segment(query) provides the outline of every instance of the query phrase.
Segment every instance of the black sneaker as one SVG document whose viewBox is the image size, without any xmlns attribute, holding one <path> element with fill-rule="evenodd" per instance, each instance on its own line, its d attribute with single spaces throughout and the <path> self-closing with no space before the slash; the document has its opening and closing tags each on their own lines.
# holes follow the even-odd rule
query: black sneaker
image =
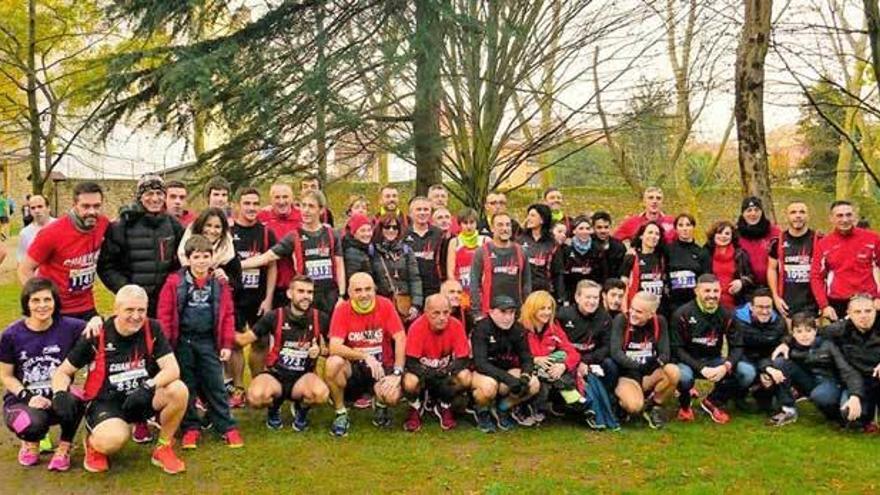
<svg viewBox="0 0 880 495">
<path fill-rule="evenodd" d="M 588 427 L 594 430 L 598 430 L 605 429 L 605 425 L 601 425 L 596 422 L 596 414 L 594 410 L 588 408 L 585 409 L 583 414 L 585 422 L 587 423 Z"/>
<path fill-rule="evenodd" d="M 489 410 L 479 410 L 481 411 L 476 411 L 475 415 L 477 419 L 477 427 L 481 432 L 486 433 L 496 433 L 496 424 Z"/>
<path fill-rule="evenodd" d="M 392 418 L 391 413 L 387 406 L 379 406 L 374 402 L 373 406 L 374 414 L 372 422 L 374 426 L 381 428 L 390 428 L 392 425 Z"/>
<path fill-rule="evenodd" d="M 649 409 L 645 409 L 642 413 L 642 417 L 646 420 L 647 423 L 650 428 L 655 430 L 663 428 L 665 424 L 665 420 L 659 407 L 650 407 Z"/>
<path fill-rule="evenodd" d="M 516 422 L 511 415 L 509 411 L 500 411 L 496 408 L 492 408 L 492 414 L 497 424 L 498 428 L 503 431 L 508 431 L 516 427 Z"/>
<path fill-rule="evenodd" d="M 267 427 L 273 430 L 279 430 L 283 428 L 283 423 L 280 411 L 280 409 L 276 407 L 269 407 L 267 411 L 266 423 Z"/>
</svg>

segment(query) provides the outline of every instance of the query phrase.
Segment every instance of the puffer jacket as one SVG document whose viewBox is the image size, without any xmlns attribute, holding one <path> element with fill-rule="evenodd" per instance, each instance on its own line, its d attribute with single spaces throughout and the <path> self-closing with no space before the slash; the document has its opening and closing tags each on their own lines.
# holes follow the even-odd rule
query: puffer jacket
<svg viewBox="0 0 880 495">
<path fill-rule="evenodd" d="M 423 308 L 423 296 L 421 280 L 419 274 L 417 261 L 413 252 L 409 246 L 400 241 L 389 243 L 381 242 L 373 245 L 369 255 L 372 260 L 372 274 L 375 281 L 378 294 L 390 298 L 395 294 L 407 295 L 411 297 L 413 305 L 419 308 Z"/>
<path fill-rule="evenodd" d="M 114 293 L 127 284 L 135 284 L 144 288 L 149 296 L 150 304 L 150 314 L 154 316 L 159 293 L 168 274 L 173 272 L 180 267 L 176 252 L 184 230 L 177 220 L 165 213 L 153 214 L 147 212 L 141 204 L 121 208 L 119 218 L 111 224 L 106 233 L 102 246 L 97 268 L 99 277 L 107 288 Z"/>
<path fill-rule="evenodd" d="M 372 267 L 370 257 L 370 244 L 366 244 L 359 241 L 349 234 L 346 234 L 342 241 L 343 256 L 346 280 L 348 280 L 355 273 L 361 272 L 372 273 Z"/>
<path fill-rule="evenodd" d="M 752 317 L 750 305 L 746 304 L 737 308 L 734 314 L 739 323 L 739 328 L 742 335 L 743 355 L 746 359 L 756 364 L 764 360 L 769 359 L 774 349 L 783 341 L 787 334 L 786 325 L 782 318 L 773 310 L 769 321 L 764 323 L 760 322 Z"/>
</svg>

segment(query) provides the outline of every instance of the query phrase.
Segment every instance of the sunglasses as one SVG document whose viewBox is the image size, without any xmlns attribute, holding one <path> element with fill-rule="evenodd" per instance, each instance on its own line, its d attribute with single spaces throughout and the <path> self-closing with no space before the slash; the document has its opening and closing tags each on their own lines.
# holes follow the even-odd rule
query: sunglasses
<svg viewBox="0 0 880 495">
<path fill-rule="evenodd" d="M 383 230 L 399 230 L 399 226 L 395 224 L 388 224 L 382 226 Z"/>
</svg>

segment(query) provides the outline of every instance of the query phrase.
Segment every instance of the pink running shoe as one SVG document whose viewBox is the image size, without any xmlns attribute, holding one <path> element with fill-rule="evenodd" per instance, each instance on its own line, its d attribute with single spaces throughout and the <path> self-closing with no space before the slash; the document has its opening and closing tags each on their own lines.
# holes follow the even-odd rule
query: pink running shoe
<svg viewBox="0 0 880 495">
<path fill-rule="evenodd" d="M 132 432 L 132 440 L 136 443 L 141 444 L 150 442 L 153 440 L 153 436 L 146 422 L 139 422 L 134 425 Z"/>
<path fill-rule="evenodd" d="M 20 448 L 18 455 L 18 461 L 20 465 L 28 467 L 38 464 L 40 459 L 39 454 L 39 444 L 35 442 L 22 442 Z"/>
<path fill-rule="evenodd" d="M 56 449 L 48 465 L 48 470 L 53 471 L 64 472 L 70 470 L 70 456 L 71 444 L 68 442 L 61 442 Z"/>
</svg>

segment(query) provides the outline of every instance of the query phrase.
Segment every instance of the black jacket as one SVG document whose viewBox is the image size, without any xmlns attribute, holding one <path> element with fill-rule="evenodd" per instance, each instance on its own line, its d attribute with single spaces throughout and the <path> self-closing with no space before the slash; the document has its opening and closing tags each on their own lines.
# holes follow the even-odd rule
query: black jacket
<svg viewBox="0 0 880 495">
<path fill-rule="evenodd" d="M 531 374 L 533 367 L 533 357 L 526 341 L 523 327 L 516 321 L 509 330 L 504 330 L 497 327 L 491 317 L 486 317 L 478 322 L 471 336 L 472 355 L 475 368 L 478 372 L 510 386 L 517 384 L 519 379 L 509 373 L 509 369 L 520 368 L 524 374 Z"/>
<path fill-rule="evenodd" d="M 759 322 L 752 317 L 749 305 L 744 305 L 737 309 L 735 313 L 742 335 L 743 355 L 748 361 L 757 364 L 764 360 L 769 359 L 773 351 L 784 339 L 787 333 L 785 321 L 773 311 L 771 318 L 768 322 L 764 323 Z"/>
<path fill-rule="evenodd" d="M 865 333 L 859 332 L 849 319 L 839 321 L 825 328 L 822 333 L 831 338 L 840 350 L 848 363 L 864 377 L 871 376 L 875 367 L 880 363 L 880 318 L 877 318 L 871 330 Z"/>
<path fill-rule="evenodd" d="M 712 360 L 721 357 L 723 345 L 726 339 L 728 347 L 728 354 L 727 359 L 734 368 L 742 355 L 742 346 L 741 335 L 736 321 L 731 313 L 721 306 L 713 313 L 709 314 L 700 309 L 696 301 L 692 301 L 676 309 L 671 318 L 671 335 L 672 347 L 678 361 L 688 366 L 697 373 Z"/>
<path fill-rule="evenodd" d="M 677 239 L 666 246 L 667 256 L 667 269 L 670 286 L 668 297 L 668 303 L 673 310 L 694 299 L 694 289 L 696 285 L 696 279 L 701 275 L 710 271 L 710 261 L 708 251 L 694 242 L 686 243 Z"/>
<path fill-rule="evenodd" d="M 612 319 L 604 309 L 600 307 L 596 312 L 586 315 L 573 305 L 558 309 L 557 318 L 559 324 L 581 356 L 581 362 L 588 364 L 599 364 L 610 355 L 610 336 Z"/>
<path fill-rule="evenodd" d="M 801 346 L 792 338 L 788 337 L 789 353 L 789 360 L 814 375 L 841 380 L 846 388 L 851 394 L 862 395 L 863 381 L 861 374 L 848 363 L 839 348 L 829 339 L 818 336 L 810 347 Z"/>
<path fill-rule="evenodd" d="M 98 274 L 105 286 L 114 293 L 127 284 L 135 284 L 144 288 L 149 295 L 151 311 L 156 307 L 159 292 L 168 274 L 180 268 L 176 250 L 184 232 L 183 227 L 170 215 L 164 213 L 156 214 L 147 213 L 141 204 L 122 208 L 118 219 L 111 224 L 106 233 L 98 262 Z"/>
<path fill-rule="evenodd" d="M 372 268 L 369 251 L 371 245 L 360 242 L 349 234 L 346 234 L 342 241 L 343 256 L 346 280 L 350 279 L 353 274 L 359 272 L 372 273 Z"/>
<path fill-rule="evenodd" d="M 584 254 L 580 254 L 574 247 L 568 245 L 562 246 L 560 256 L 556 256 L 556 270 L 561 270 L 562 280 L 556 284 L 556 294 L 558 302 L 562 303 L 567 302 L 573 303 L 577 285 L 581 280 L 588 279 L 596 282 L 601 285 L 611 276 L 605 252 L 594 245 Z M 617 275 L 616 271 L 613 276 Z"/>
<path fill-rule="evenodd" d="M 411 297 L 413 305 L 419 308 L 423 308 L 423 299 L 422 284 L 418 269 L 418 265 L 414 254 L 410 247 L 401 241 L 396 241 L 391 244 L 379 243 L 373 244 L 373 251 L 370 255 L 372 259 L 372 276 L 376 283 L 377 294 L 393 299 L 394 294 L 407 295 Z"/>
</svg>

